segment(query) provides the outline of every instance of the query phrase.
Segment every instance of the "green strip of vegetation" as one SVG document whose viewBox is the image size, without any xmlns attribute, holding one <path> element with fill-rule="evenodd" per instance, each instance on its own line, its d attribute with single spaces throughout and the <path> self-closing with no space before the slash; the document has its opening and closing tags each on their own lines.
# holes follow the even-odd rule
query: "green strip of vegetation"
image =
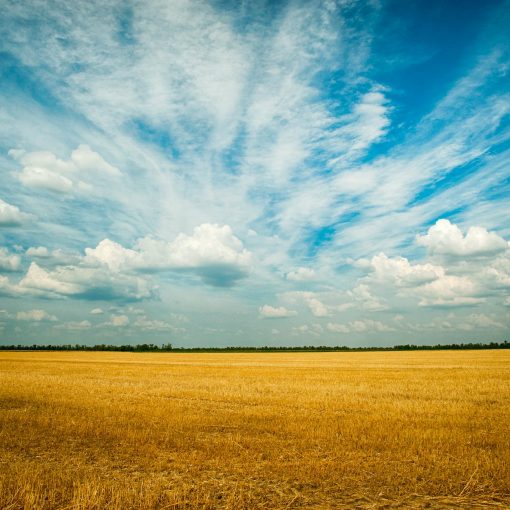
<svg viewBox="0 0 510 510">
<path fill-rule="evenodd" d="M 240 346 L 224 347 L 173 347 L 170 343 L 159 346 L 154 344 L 120 345 L 109 345 L 103 344 L 91 346 L 75 344 L 57 345 L 0 345 L 0 350 L 31 351 L 97 351 L 142 352 L 172 352 L 181 353 L 199 352 L 204 353 L 227 352 L 338 352 L 393 351 L 438 350 L 468 350 L 491 349 L 509 349 L 510 344 L 507 340 L 503 342 L 420 345 L 407 344 L 390 347 L 383 347 L 311 346 L 276 347 L 272 346 L 254 347 L 244 347 Z"/>
</svg>

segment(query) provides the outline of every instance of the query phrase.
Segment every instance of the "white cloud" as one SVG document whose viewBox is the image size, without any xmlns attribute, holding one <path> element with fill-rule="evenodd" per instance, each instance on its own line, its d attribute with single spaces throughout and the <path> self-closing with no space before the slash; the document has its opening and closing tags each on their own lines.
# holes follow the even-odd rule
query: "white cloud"
<svg viewBox="0 0 510 510">
<path fill-rule="evenodd" d="M 391 327 L 384 323 L 370 319 L 365 319 L 361 320 L 357 320 L 351 321 L 346 324 L 329 322 L 326 327 L 329 331 L 337 333 L 352 333 L 375 332 L 385 332 L 394 331 L 394 328 Z"/>
<path fill-rule="evenodd" d="M 100 308 L 95 308 L 90 311 L 90 314 L 95 315 L 99 315 L 104 313 L 104 311 Z"/>
<path fill-rule="evenodd" d="M 501 261 L 494 261 L 492 266 L 486 267 L 482 270 L 479 280 L 484 284 L 489 287 L 496 289 L 510 289 L 510 272 L 509 267 L 501 267 L 503 266 L 497 263 Z M 498 266 L 500 267 L 493 267 Z"/>
<path fill-rule="evenodd" d="M 266 318 L 283 318 L 292 317 L 297 315 L 297 311 L 290 310 L 284 307 L 273 307 L 266 304 L 259 308 L 259 313 L 261 317 Z"/>
<path fill-rule="evenodd" d="M 312 314 L 316 317 L 325 317 L 329 315 L 328 308 L 327 306 L 316 298 L 311 298 L 307 299 L 307 304 Z"/>
<path fill-rule="evenodd" d="M 74 190 L 87 193 L 93 191 L 93 186 L 89 183 L 83 181 L 79 178 L 91 172 L 115 177 L 120 175 L 120 171 L 105 161 L 99 154 L 95 152 L 87 145 L 81 144 L 73 151 L 69 160 L 58 159 L 51 151 L 40 151 L 28 153 L 15 149 L 9 151 L 10 156 L 22 165 L 21 171 L 17 175 L 22 184 L 29 187 L 41 188 L 60 193 L 69 193 Z"/>
<path fill-rule="evenodd" d="M 64 330 L 77 331 L 87 330 L 91 328 L 92 324 L 87 320 L 84 320 L 80 321 L 72 321 L 61 324 L 54 326 L 55 329 L 60 329 Z"/>
<path fill-rule="evenodd" d="M 39 247 L 31 247 L 27 249 L 26 254 L 26 255 L 30 257 L 41 258 L 47 258 L 51 255 L 50 254 L 49 250 L 45 247 L 41 246 Z"/>
<path fill-rule="evenodd" d="M 376 90 L 363 95 L 360 102 L 355 105 L 353 113 L 346 128 L 344 128 L 347 132 L 348 137 L 352 137 L 352 150 L 360 150 L 365 149 L 370 145 L 381 138 L 385 134 L 390 123 L 388 115 L 389 111 L 388 102 L 382 91 Z"/>
<path fill-rule="evenodd" d="M 356 306 L 355 303 L 351 302 L 347 302 L 349 303 L 343 303 L 334 307 L 336 311 L 343 312 L 344 312 Z"/>
<path fill-rule="evenodd" d="M 289 272 L 286 276 L 287 280 L 294 281 L 302 281 L 313 280 L 316 275 L 314 270 L 310 268 L 302 267 L 298 267 L 297 269 Z"/>
<path fill-rule="evenodd" d="M 188 317 L 182 314 L 178 313 L 171 313 L 170 316 L 171 319 L 176 322 L 183 323 L 189 323 L 190 321 Z"/>
<path fill-rule="evenodd" d="M 110 299 L 114 298 L 127 299 L 145 299 L 153 297 L 155 289 L 148 279 L 129 274 L 113 273 L 105 269 L 76 266 L 60 266 L 51 271 L 44 270 L 37 263 L 32 262 L 26 275 L 18 284 L 18 292 L 49 297 L 57 297 L 61 296 L 68 297 L 74 296 L 89 299 Z"/>
<path fill-rule="evenodd" d="M 115 177 L 121 176 L 120 170 L 106 162 L 98 153 L 93 151 L 88 145 L 82 144 L 78 146 L 78 148 L 71 153 L 71 160 L 78 170 L 85 172 L 89 171 L 93 171 L 105 173 Z"/>
<path fill-rule="evenodd" d="M 355 300 L 355 302 L 359 303 L 363 309 L 371 311 L 378 311 L 387 309 L 388 305 L 384 303 L 381 299 L 371 294 L 368 284 L 360 283 L 347 293 L 347 294 Z M 345 308 L 345 305 L 342 306 Z"/>
<path fill-rule="evenodd" d="M 360 283 L 351 293 L 356 299 L 365 303 L 374 310 L 378 309 L 379 304 L 377 300 L 373 301 L 369 286 L 371 284 L 383 285 L 386 292 L 394 290 L 398 296 L 419 298 L 419 306 L 460 306 L 471 305 L 483 302 L 483 282 L 479 281 L 468 275 L 449 275 L 444 267 L 428 263 L 411 265 L 408 260 L 402 257 L 389 258 L 382 253 L 372 258 L 371 264 L 373 273 L 363 279 L 367 283 Z"/>
<path fill-rule="evenodd" d="M 428 255 L 450 255 L 442 259 L 442 266 L 428 262 L 413 264 L 403 257 L 389 257 L 381 252 L 370 260 L 360 259 L 354 263 L 358 268 L 371 270 L 369 274 L 361 279 L 359 285 L 349 293 L 358 300 L 370 303 L 372 287 L 383 293 L 402 298 L 417 298 L 419 306 L 444 307 L 459 307 L 476 305 L 487 301 L 487 297 L 496 295 L 510 287 L 510 252 L 507 248 L 508 243 L 500 237 L 483 229 L 471 227 L 465 237 L 458 227 L 445 220 L 440 220 L 431 228 L 426 236 L 417 236 L 417 243 L 429 247 Z"/>
<path fill-rule="evenodd" d="M 43 310 L 39 309 L 34 309 L 29 311 L 23 311 L 17 312 L 16 316 L 17 320 L 26 321 L 35 321 L 33 322 L 49 321 L 53 322 L 58 320 L 56 316 L 50 314 Z"/>
<path fill-rule="evenodd" d="M 319 324 L 316 323 L 311 325 L 306 325 L 296 326 L 292 328 L 292 332 L 295 334 L 303 334 L 316 336 L 320 336 L 323 331 L 323 327 Z"/>
<path fill-rule="evenodd" d="M 244 249 L 240 240 L 234 236 L 230 227 L 207 224 L 196 227 L 192 236 L 181 234 L 171 243 L 153 239 L 145 238 L 136 243 L 137 250 L 128 249 L 108 239 L 101 241 L 96 248 L 85 248 L 86 255 L 74 265 L 59 266 L 49 272 L 33 261 L 27 272 L 16 288 L 17 293 L 51 297 L 66 296 L 78 296 L 90 299 L 110 299 L 114 297 L 133 299 L 145 299 L 154 296 L 155 289 L 146 275 L 135 275 L 133 271 L 148 270 L 161 270 L 190 271 L 197 273 L 206 283 L 218 286 L 232 285 L 237 280 L 247 274 L 252 255 Z M 7 291 L 7 282 L 3 283 L 4 290 Z M 15 288 L 11 286 L 9 292 Z"/>
<path fill-rule="evenodd" d="M 21 225 L 33 217 L 31 215 L 21 212 L 19 208 L 4 201 L 5 200 L 0 199 L 0 226 L 17 226 Z"/>
<path fill-rule="evenodd" d="M 142 315 L 137 317 L 135 322 L 133 323 L 135 327 L 139 328 L 145 331 L 170 331 L 176 333 L 185 331 L 185 328 L 179 328 L 165 321 L 153 319 L 149 319 L 146 315 Z"/>
<path fill-rule="evenodd" d="M 21 288 L 47 292 L 53 294 L 67 295 L 80 294 L 81 286 L 74 282 L 70 282 L 61 277 L 65 274 L 66 269 L 58 269 L 52 273 L 47 271 L 34 262 L 32 262 L 26 274 L 19 284 Z"/>
<path fill-rule="evenodd" d="M 138 240 L 134 250 L 125 248 L 119 244 L 107 239 L 101 241 L 95 249 L 86 248 L 86 261 L 91 263 L 98 262 L 107 266 L 111 270 L 117 272 L 125 269 L 190 271 L 197 273 L 206 283 L 217 286 L 229 286 L 248 274 L 251 262 L 251 254 L 243 247 L 243 243 L 233 234 L 232 229 L 227 225 L 203 224 L 195 228 L 191 236 L 181 233 L 171 242 L 146 237 Z"/>
<path fill-rule="evenodd" d="M 408 323 L 402 325 L 413 331 L 432 331 L 436 330 L 449 331 L 453 330 L 462 331 L 473 331 L 477 329 L 485 330 L 484 332 L 501 330 L 505 329 L 509 329 L 509 325 L 500 320 L 501 318 L 494 314 L 474 313 L 467 315 L 449 313 L 446 318 L 436 317 L 426 323 Z"/>
<path fill-rule="evenodd" d="M 508 242 L 493 232 L 488 232 L 485 228 L 474 226 L 469 228 L 465 237 L 458 226 L 445 219 L 440 219 L 429 229 L 427 234 L 422 236 L 417 236 L 417 243 L 422 246 L 426 247 L 431 254 L 459 256 L 457 257 L 490 255 L 507 250 L 509 246 Z"/>
<path fill-rule="evenodd" d="M 85 260 L 86 263 L 94 263 L 98 262 L 107 266 L 110 271 L 117 272 L 122 270 L 131 269 L 140 264 L 141 255 L 133 250 L 125 248 L 119 244 L 109 239 L 104 239 L 98 244 L 96 248 L 86 248 L 85 251 L 86 255 Z"/>
<path fill-rule="evenodd" d="M 468 316 L 467 321 L 475 326 L 474 327 L 487 329 L 491 328 L 502 329 L 508 329 L 510 325 L 505 326 L 502 322 L 482 313 L 473 313 Z"/>
<path fill-rule="evenodd" d="M 394 331 L 393 328 L 379 321 L 370 320 L 369 318 L 364 320 L 357 320 L 349 322 L 349 326 L 352 331 L 356 332 L 377 331 L 381 332 L 390 331 Z"/>
<path fill-rule="evenodd" d="M 230 226 L 205 223 L 195 228 L 191 236 L 182 233 L 178 235 L 174 241 L 167 243 L 149 238 L 145 238 L 138 241 L 137 246 L 143 255 L 143 260 L 142 264 L 149 268 L 165 267 L 169 268 L 198 270 L 202 277 L 212 283 L 220 283 L 223 278 L 227 280 L 245 275 L 251 263 L 251 254 L 243 247 L 243 243 L 234 235 Z"/>
<path fill-rule="evenodd" d="M 20 269 L 21 265 L 21 259 L 19 255 L 10 253 L 6 248 L 0 247 L 0 271 L 16 271 Z"/>
<path fill-rule="evenodd" d="M 409 287 L 418 286 L 435 280 L 443 276 L 445 272 L 441 266 L 436 266 L 429 263 L 412 265 L 406 258 L 402 257 L 389 258 L 382 252 L 372 258 L 370 262 L 370 267 L 373 271 L 370 279 L 382 282 L 391 282 L 398 286 Z"/>
<path fill-rule="evenodd" d="M 8 277 L 7 277 L 0 275 L 0 295 L 4 295 L 15 296 L 18 294 L 17 286 L 16 285 L 11 283 Z"/>
<path fill-rule="evenodd" d="M 22 184 L 29 187 L 41 188 L 56 192 L 67 193 L 71 191 L 73 184 L 71 180 L 67 177 L 56 173 L 45 168 L 32 166 L 25 166 L 18 175 L 18 177 Z"/>
<path fill-rule="evenodd" d="M 81 260 L 81 258 L 78 254 L 70 252 L 60 249 L 56 249 L 51 252 L 51 256 L 49 258 L 49 262 L 56 265 L 64 265 L 69 266 L 78 264 Z"/>
<path fill-rule="evenodd" d="M 349 327 L 344 324 L 337 323 L 333 323 L 329 322 L 326 327 L 329 331 L 337 333 L 349 333 L 350 331 Z"/>
<path fill-rule="evenodd" d="M 112 315 L 109 322 L 108 322 L 103 325 L 106 325 L 114 327 L 125 327 L 129 325 L 130 321 L 129 317 L 125 315 L 121 314 L 123 315 Z"/>
<path fill-rule="evenodd" d="M 418 289 L 417 294 L 422 298 L 418 305 L 423 306 L 456 306 L 471 305 L 483 302 L 485 299 L 477 297 L 479 290 L 476 284 L 468 276 L 445 275 L 439 279 L 425 285 Z"/>
<path fill-rule="evenodd" d="M 322 302 L 319 298 L 317 293 L 309 291 L 293 291 L 282 294 L 282 298 L 292 303 L 300 302 L 300 301 L 304 302 L 312 314 L 317 317 L 325 317 L 329 315 L 329 306 Z"/>
</svg>

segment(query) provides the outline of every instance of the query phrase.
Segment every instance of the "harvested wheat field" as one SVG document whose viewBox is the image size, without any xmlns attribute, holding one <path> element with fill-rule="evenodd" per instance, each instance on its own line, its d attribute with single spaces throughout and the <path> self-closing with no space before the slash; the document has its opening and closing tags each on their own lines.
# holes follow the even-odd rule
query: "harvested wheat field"
<svg viewBox="0 0 510 510">
<path fill-rule="evenodd" d="M 510 351 L 437 351 L 433 352 L 204 354 L 169 353 L 165 354 L 58 352 L 0 352 L 0 507 L 6 509 L 154 509 L 431 508 L 510 508 Z"/>
</svg>

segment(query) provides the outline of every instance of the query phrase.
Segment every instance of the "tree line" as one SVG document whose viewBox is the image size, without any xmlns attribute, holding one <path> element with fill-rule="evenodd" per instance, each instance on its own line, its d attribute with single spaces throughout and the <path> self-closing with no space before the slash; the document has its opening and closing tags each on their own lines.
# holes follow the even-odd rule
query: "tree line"
<svg viewBox="0 0 510 510">
<path fill-rule="evenodd" d="M 466 350 L 489 349 L 510 349 L 510 344 L 507 340 L 502 342 L 423 345 L 406 344 L 389 347 L 311 346 L 283 346 L 277 347 L 273 346 L 251 347 L 242 346 L 220 347 L 175 347 L 170 343 L 160 345 L 152 344 L 120 345 L 100 344 L 91 346 L 87 345 L 74 344 L 54 345 L 50 344 L 46 345 L 39 344 L 25 345 L 0 345 L 0 350 L 31 351 L 103 351 L 126 352 L 182 352 L 186 353 L 193 352 L 211 353 L 218 352 L 343 352 L 376 351 L 404 351 L 427 350 Z"/>
</svg>

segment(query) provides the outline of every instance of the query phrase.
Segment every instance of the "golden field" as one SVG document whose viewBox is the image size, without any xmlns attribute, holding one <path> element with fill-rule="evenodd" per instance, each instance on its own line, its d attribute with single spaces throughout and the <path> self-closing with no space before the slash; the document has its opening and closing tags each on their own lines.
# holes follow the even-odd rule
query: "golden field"
<svg viewBox="0 0 510 510">
<path fill-rule="evenodd" d="M 194 354 L 174 353 L 0 352 L 0 509 L 191 509 L 466 508 L 510 508 L 510 350 L 486 351 L 378 352 L 352 353 L 242 353 Z"/>
</svg>

